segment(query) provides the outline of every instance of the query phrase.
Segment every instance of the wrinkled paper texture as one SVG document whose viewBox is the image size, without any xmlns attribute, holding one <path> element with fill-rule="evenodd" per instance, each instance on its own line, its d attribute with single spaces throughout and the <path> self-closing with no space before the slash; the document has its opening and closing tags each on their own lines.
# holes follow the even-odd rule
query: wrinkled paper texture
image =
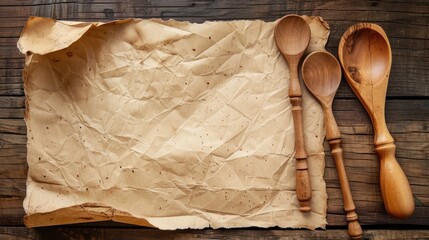
<svg viewBox="0 0 429 240">
<path fill-rule="evenodd" d="M 250 21 L 209 22 L 199 24 L 173 21 L 132 19 L 121 20 L 108 23 L 91 23 L 60 21 L 46 18 L 30 17 L 18 42 L 19 50 L 27 56 L 24 73 L 26 102 L 26 120 L 28 135 L 28 164 L 27 195 L 24 202 L 26 214 L 25 222 L 28 227 L 109 220 L 167 229 L 193 228 L 267 227 L 275 226 L 312 229 L 326 226 L 326 204 L 327 196 L 324 183 L 323 114 L 319 105 L 302 86 L 305 136 L 312 190 L 311 213 L 299 212 L 295 191 L 294 135 L 291 106 L 288 95 L 289 77 L 287 65 L 275 45 L 273 32 L 276 22 Z M 320 17 L 304 17 L 310 25 L 312 34 L 309 50 L 323 49 L 329 34 L 329 28 Z"/>
</svg>

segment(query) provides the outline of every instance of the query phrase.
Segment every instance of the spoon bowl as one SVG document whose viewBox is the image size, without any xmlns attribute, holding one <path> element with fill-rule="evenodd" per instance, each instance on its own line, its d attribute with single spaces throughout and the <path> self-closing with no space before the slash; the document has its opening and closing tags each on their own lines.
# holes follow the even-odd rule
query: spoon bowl
<svg viewBox="0 0 429 240">
<path fill-rule="evenodd" d="M 326 101 L 328 98 L 332 101 L 335 94 L 340 84 L 341 80 L 341 68 L 336 58 L 329 53 L 324 51 L 316 51 L 307 56 L 303 63 L 302 68 L 302 76 L 305 84 L 312 94 L 316 96 L 320 100 L 322 99 Z"/>
<path fill-rule="evenodd" d="M 395 157 L 395 146 L 393 138 L 388 131 L 385 119 L 385 101 L 389 76 L 392 60 L 392 55 L 389 41 L 386 34 L 382 28 L 376 24 L 364 23 L 359 23 L 349 28 L 343 35 L 340 41 L 338 50 L 339 58 L 345 74 L 346 80 L 363 105 L 371 119 L 374 130 L 374 141 L 375 147 L 380 163 L 380 187 L 386 210 L 390 215 L 399 218 L 405 218 L 411 216 L 414 211 L 414 200 L 408 180 Z"/>
<path fill-rule="evenodd" d="M 309 27 L 307 23 L 304 19 L 297 15 L 287 15 L 279 21 L 274 31 L 276 42 L 279 49 L 284 55 L 292 56 L 302 54 L 308 46 L 311 34 Z"/>
<path fill-rule="evenodd" d="M 344 64 L 345 72 L 349 77 L 352 80 L 359 84 L 368 85 L 372 85 L 376 84 L 382 80 L 386 74 L 388 75 L 390 70 L 391 54 L 389 43 L 380 32 L 371 28 L 364 28 L 359 30 L 351 32 L 347 42 L 345 42 L 346 51 L 342 52 L 341 57 Z"/>
</svg>

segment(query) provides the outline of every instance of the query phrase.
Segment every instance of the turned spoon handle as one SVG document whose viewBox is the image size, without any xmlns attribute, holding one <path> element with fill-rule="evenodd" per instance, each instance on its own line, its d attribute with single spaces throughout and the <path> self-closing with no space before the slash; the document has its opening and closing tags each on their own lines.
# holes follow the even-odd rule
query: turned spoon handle
<svg viewBox="0 0 429 240">
<path fill-rule="evenodd" d="M 351 239 L 361 239 L 362 235 L 362 229 L 358 221 L 358 216 L 356 212 L 355 213 L 356 208 L 352 196 L 344 164 L 343 157 L 343 152 L 341 147 L 341 143 L 340 132 L 336 123 L 335 119 L 331 110 L 325 110 L 325 120 L 326 136 L 330 146 L 332 155 L 337 171 L 344 204 L 344 209 L 346 213 L 346 217 L 348 224 L 348 233 Z"/>
<path fill-rule="evenodd" d="M 296 161 L 296 192 L 297 196 L 300 206 L 300 211 L 305 212 L 309 212 L 311 209 L 310 205 L 311 193 L 310 177 L 309 174 L 307 160 L 307 154 L 305 150 L 304 141 L 302 105 L 302 98 L 300 86 L 298 76 L 298 68 L 297 64 L 289 64 L 290 72 L 290 84 L 289 95 L 292 106 L 292 113 L 294 125 L 295 137 L 295 145 L 296 151 L 295 155 Z"/>
<path fill-rule="evenodd" d="M 377 154 L 380 161 L 380 186 L 382 195 L 386 210 L 392 216 L 399 218 L 406 218 L 413 214 L 415 208 L 413 196 L 410 185 L 406 176 L 396 159 L 395 154 L 396 150 L 396 146 L 392 137 L 387 128 L 383 114 L 376 119 L 372 118 L 376 138 L 374 142 Z"/>
</svg>

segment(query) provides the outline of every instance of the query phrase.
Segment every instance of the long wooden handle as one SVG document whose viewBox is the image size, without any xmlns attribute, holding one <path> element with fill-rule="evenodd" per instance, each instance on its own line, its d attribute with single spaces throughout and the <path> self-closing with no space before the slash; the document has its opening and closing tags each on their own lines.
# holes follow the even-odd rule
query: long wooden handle
<svg viewBox="0 0 429 240">
<path fill-rule="evenodd" d="M 289 64 L 290 72 L 290 86 L 289 93 L 290 99 L 292 106 L 292 112 L 294 125 L 295 137 L 295 145 L 296 153 L 295 151 L 296 167 L 296 192 L 297 196 L 300 206 L 299 208 L 301 212 L 307 212 L 311 211 L 310 201 L 312 196 L 311 189 L 310 178 L 308 168 L 307 160 L 307 155 L 305 150 L 304 137 L 303 127 L 302 104 L 302 97 L 298 77 L 298 70 L 297 65 L 293 64 Z"/>
<path fill-rule="evenodd" d="M 344 205 L 344 209 L 346 213 L 346 217 L 348 222 L 348 233 L 351 239 L 361 239 L 362 235 L 362 229 L 358 221 L 358 216 L 355 211 L 356 209 L 352 196 L 347 176 L 344 165 L 340 138 L 336 139 L 328 140 L 331 148 L 331 152 L 337 171 L 343 198 Z"/>
<path fill-rule="evenodd" d="M 390 143 L 378 145 L 376 147 L 377 154 L 380 161 L 380 183 L 381 191 L 386 210 L 391 215 L 397 218 L 406 218 L 412 215 L 415 207 L 412 192 L 407 178 L 395 157 L 395 151 L 396 147 L 394 143 Z"/>
</svg>

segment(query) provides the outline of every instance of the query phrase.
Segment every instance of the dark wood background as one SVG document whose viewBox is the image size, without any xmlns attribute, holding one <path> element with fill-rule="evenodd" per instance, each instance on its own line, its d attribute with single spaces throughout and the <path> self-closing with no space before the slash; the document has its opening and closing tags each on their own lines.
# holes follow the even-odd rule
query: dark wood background
<svg viewBox="0 0 429 240">
<path fill-rule="evenodd" d="M 16 44 L 23 26 L 30 15 L 82 21 L 105 21 L 124 18 L 161 18 L 202 22 L 207 20 L 258 19 L 272 21 L 290 13 L 321 16 L 331 25 L 331 33 L 327 48 L 332 54 L 337 55 L 337 46 L 342 33 L 350 26 L 358 22 L 372 22 L 381 25 L 389 36 L 393 53 L 393 61 L 386 106 L 387 124 L 397 144 L 397 159 L 409 179 L 414 195 L 416 210 L 411 218 L 404 220 L 393 219 L 386 214 L 380 193 L 379 182 L 379 162 L 374 152 L 372 127 L 365 111 L 344 81 L 341 85 L 334 104 L 334 112 L 342 133 L 346 167 L 353 195 L 364 231 L 364 239 L 429 239 L 429 170 L 429 39 L 429 1 L 342 1 L 326 0 L 304 1 L 268 0 L 254 1 L 202 0 L 140 0 L 0 0 L 0 239 L 210 239 L 259 239 L 263 238 L 278 239 L 347 239 L 346 224 L 337 176 L 332 159 L 327 151 L 325 177 L 329 197 L 328 204 L 328 230 L 309 231 L 305 230 L 260 229 L 256 228 L 241 229 L 162 231 L 113 223 L 97 223 L 33 229 L 27 229 L 23 224 L 24 211 L 22 205 L 25 196 L 26 162 L 26 127 L 23 119 L 25 99 L 23 89 L 22 70 L 24 66 L 24 57 L 17 51 Z"/>
</svg>

